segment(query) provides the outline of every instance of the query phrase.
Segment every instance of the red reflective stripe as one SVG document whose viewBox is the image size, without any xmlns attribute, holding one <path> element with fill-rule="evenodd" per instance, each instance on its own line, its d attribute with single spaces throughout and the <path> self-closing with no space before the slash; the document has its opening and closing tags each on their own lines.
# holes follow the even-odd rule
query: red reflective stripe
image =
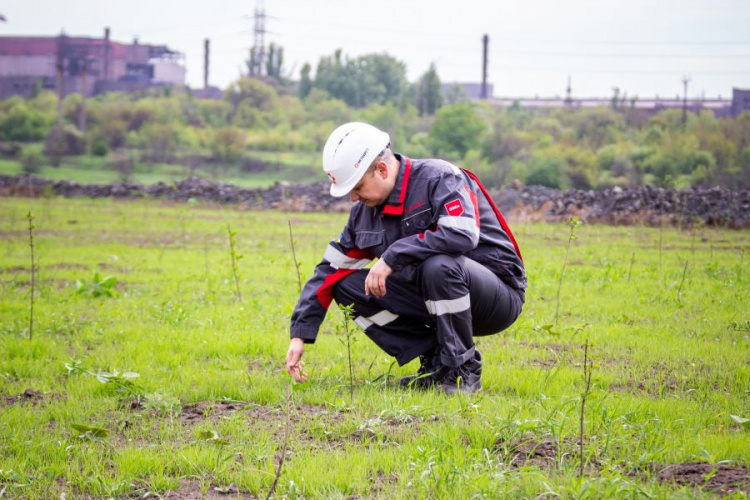
<svg viewBox="0 0 750 500">
<path fill-rule="evenodd" d="M 410 177 L 411 161 L 409 157 L 405 157 L 405 169 L 400 192 L 399 203 L 396 205 L 386 205 L 383 210 L 382 215 L 403 215 L 404 211 L 404 204 L 409 178 Z"/>
<path fill-rule="evenodd" d="M 507 234 L 513 245 L 516 253 L 523 263 L 523 258 L 517 243 L 512 233 L 500 211 L 481 182 L 475 174 L 468 170 L 463 169 L 469 177 L 475 181 L 478 185 L 483 194 L 488 201 L 496 215 L 502 228 Z"/>
<path fill-rule="evenodd" d="M 357 269 L 339 269 L 327 276 L 322 284 L 317 290 L 316 295 L 321 305 L 327 310 L 333 299 L 333 290 L 335 285 L 349 275 L 357 271 Z M 352 248 L 346 254 L 346 256 L 357 259 L 362 259 L 366 258 L 371 260 L 375 257 L 373 253 L 367 250 L 356 248 Z"/>
<path fill-rule="evenodd" d="M 320 304 L 327 310 L 333 299 L 333 291 L 335 285 L 349 275 L 357 271 L 353 269 L 339 269 L 335 272 L 327 276 L 319 289 L 317 290 L 316 295 Z"/>
<path fill-rule="evenodd" d="M 480 227 L 480 218 L 478 206 L 478 200 L 476 194 L 467 186 L 463 186 L 468 193 L 470 197 L 472 203 L 474 207 L 474 213 L 477 227 Z"/>
</svg>

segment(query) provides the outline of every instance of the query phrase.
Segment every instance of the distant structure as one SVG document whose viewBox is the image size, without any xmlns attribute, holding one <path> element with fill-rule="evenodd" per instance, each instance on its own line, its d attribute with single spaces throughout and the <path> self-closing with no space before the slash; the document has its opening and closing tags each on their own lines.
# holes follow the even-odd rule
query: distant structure
<svg viewBox="0 0 750 500">
<path fill-rule="evenodd" d="M 445 83 L 441 84 L 441 92 L 444 97 L 449 100 L 452 97 L 459 97 L 471 100 L 493 99 L 494 85 L 486 82 L 478 83 L 464 83 L 454 82 L 452 83 Z"/>
<path fill-rule="evenodd" d="M 621 99 L 617 105 L 618 109 L 635 109 L 654 114 L 667 109 L 678 109 L 696 113 L 706 110 L 713 112 L 715 116 L 720 117 L 736 116 L 745 111 L 750 111 L 750 89 L 740 89 L 734 88 L 731 100 L 719 97 L 715 98 L 687 98 L 676 96 L 672 98 L 644 98 L 638 97 Z M 505 107 L 514 105 L 530 108 L 555 108 L 559 107 L 578 108 L 611 107 L 613 103 L 613 98 L 600 98 L 596 97 L 582 98 L 573 98 L 567 91 L 565 97 L 542 98 L 538 97 L 504 97 L 494 98 L 490 101 L 496 105 Z"/>
<path fill-rule="evenodd" d="M 0 100 L 14 95 L 31 96 L 38 88 L 56 90 L 60 79 L 63 95 L 79 93 L 91 96 L 107 91 L 133 91 L 156 87 L 172 87 L 181 88 L 185 86 L 185 68 L 183 55 L 162 45 L 140 44 L 137 39 L 131 44 L 110 41 L 110 32 L 107 27 L 103 38 L 73 37 L 62 34 L 56 37 L 0 37 Z"/>
<path fill-rule="evenodd" d="M 732 109 L 732 113 L 735 117 L 745 111 L 750 111 L 750 89 L 743 89 L 733 88 Z"/>
</svg>

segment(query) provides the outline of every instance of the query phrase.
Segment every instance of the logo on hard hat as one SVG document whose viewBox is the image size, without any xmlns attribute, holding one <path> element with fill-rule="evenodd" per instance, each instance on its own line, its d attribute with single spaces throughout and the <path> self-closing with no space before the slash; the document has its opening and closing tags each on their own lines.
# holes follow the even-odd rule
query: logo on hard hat
<svg viewBox="0 0 750 500">
<path fill-rule="evenodd" d="M 360 165 L 360 163 L 364 158 L 367 154 L 369 150 L 369 148 L 366 148 L 363 153 L 354 165 L 354 168 L 358 168 Z"/>
</svg>

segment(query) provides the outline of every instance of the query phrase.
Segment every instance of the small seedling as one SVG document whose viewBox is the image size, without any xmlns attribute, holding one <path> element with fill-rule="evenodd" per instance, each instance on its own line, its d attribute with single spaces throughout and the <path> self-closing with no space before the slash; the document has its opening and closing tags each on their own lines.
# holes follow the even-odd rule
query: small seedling
<svg viewBox="0 0 750 500">
<path fill-rule="evenodd" d="M 558 287 L 556 301 L 555 324 L 555 328 L 557 329 L 559 325 L 559 313 L 560 293 L 565 273 L 571 242 L 577 239 L 575 232 L 576 227 L 582 224 L 578 217 L 573 217 L 569 219 L 568 224 L 570 231 L 566 247 L 566 251 L 563 264 Z"/>
<path fill-rule="evenodd" d="M 73 428 L 76 433 L 76 437 L 83 440 L 91 441 L 95 441 L 103 439 L 109 435 L 109 430 L 99 427 L 89 426 L 81 424 L 71 424 L 71 428 Z"/>
<path fill-rule="evenodd" d="M 125 372 L 121 373 L 117 370 L 113 370 L 112 372 L 101 371 L 95 374 L 90 374 L 95 375 L 98 381 L 105 384 L 112 384 L 117 386 L 117 391 L 131 394 L 132 395 L 138 395 L 140 391 L 138 386 L 133 380 L 141 376 L 140 374 L 133 372 Z"/>
<path fill-rule="evenodd" d="M 584 348 L 584 361 L 583 365 L 584 385 L 584 390 L 582 394 L 581 401 L 580 424 L 580 438 L 579 442 L 580 450 L 580 477 L 582 478 L 584 474 L 584 465 L 585 461 L 584 454 L 584 418 L 586 401 L 590 391 L 591 375 L 592 366 L 588 358 L 588 348 L 589 344 L 587 338 Z"/>
<path fill-rule="evenodd" d="M 91 298 L 110 297 L 110 298 L 119 296 L 118 291 L 114 288 L 117 281 L 115 277 L 111 276 L 105 276 L 103 279 L 97 272 L 89 283 L 84 280 L 76 280 L 76 293 L 83 296 Z"/>
<path fill-rule="evenodd" d="M 295 247 L 295 241 L 293 237 L 291 220 L 288 221 L 289 229 L 289 235 L 293 258 L 297 275 L 297 279 L 299 294 L 302 290 L 302 282 L 300 272 L 300 267 L 301 263 L 297 261 Z"/>
<path fill-rule="evenodd" d="M 270 499 L 278 483 L 278 481 L 281 475 L 283 466 L 287 452 L 290 432 L 290 413 L 291 391 L 291 387 L 289 384 L 286 391 L 286 410 L 285 414 L 286 418 L 285 427 L 284 441 L 275 477 L 273 482 L 266 497 L 266 500 Z"/>
<path fill-rule="evenodd" d="M 629 268 L 628 275 L 628 283 L 631 281 L 632 273 L 633 266 L 635 261 L 635 251 L 632 251 Z"/>
<path fill-rule="evenodd" d="M 27 214 L 29 237 L 30 254 L 31 264 L 31 280 L 30 303 L 29 330 L 29 340 L 32 340 L 33 336 L 34 303 L 35 281 L 35 266 L 34 243 L 34 236 L 33 231 L 35 228 L 33 221 L 35 217 L 34 214 L 29 211 Z"/>
<path fill-rule="evenodd" d="M 688 260 L 686 260 L 684 265 L 683 270 L 681 281 L 678 288 L 677 295 L 677 301 L 678 305 L 680 303 L 681 291 L 685 280 L 688 264 Z"/>
<path fill-rule="evenodd" d="M 238 273 L 238 261 L 243 258 L 243 255 L 239 254 L 236 249 L 237 244 L 236 239 L 237 231 L 231 230 L 230 224 L 227 224 L 227 230 L 230 249 L 231 263 L 236 290 L 237 300 L 242 303 L 242 297 L 239 284 Z"/>
<path fill-rule="evenodd" d="M 353 400 L 353 392 L 354 388 L 353 383 L 353 369 L 351 353 L 351 346 L 357 339 L 353 336 L 353 332 L 349 325 L 353 321 L 354 315 L 354 305 L 344 306 L 339 304 L 339 307 L 343 314 L 343 320 L 337 327 L 338 332 L 343 333 L 344 338 L 339 340 L 347 347 L 350 384 L 350 400 Z"/>
</svg>

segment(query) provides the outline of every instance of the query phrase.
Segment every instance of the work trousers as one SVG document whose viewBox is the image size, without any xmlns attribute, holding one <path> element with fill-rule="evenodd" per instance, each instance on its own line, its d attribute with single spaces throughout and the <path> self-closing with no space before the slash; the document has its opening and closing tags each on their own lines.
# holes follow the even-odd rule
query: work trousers
<svg viewBox="0 0 750 500">
<path fill-rule="evenodd" d="M 471 259 L 461 256 L 436 255 L 425 260 L 420 266 L 413 281 L 403 281 L 392 275 L 386 280 L 386 295 L 381 298 L 365 295 L 364 283 L 369 270 L 363 269 L 349 275 L 335 286 L 333 295 L 336 302 L 344 306 L 353 305 L 355 321 L 378 346 L 402 365 L 439 346 L 441 364 L 451 367 L 460 366 L 475 355 L 474 337 L 497 333 L 509 327 L 521 313 L 525 292 L 512 288 L 486 268 Z"/>
</svg>

